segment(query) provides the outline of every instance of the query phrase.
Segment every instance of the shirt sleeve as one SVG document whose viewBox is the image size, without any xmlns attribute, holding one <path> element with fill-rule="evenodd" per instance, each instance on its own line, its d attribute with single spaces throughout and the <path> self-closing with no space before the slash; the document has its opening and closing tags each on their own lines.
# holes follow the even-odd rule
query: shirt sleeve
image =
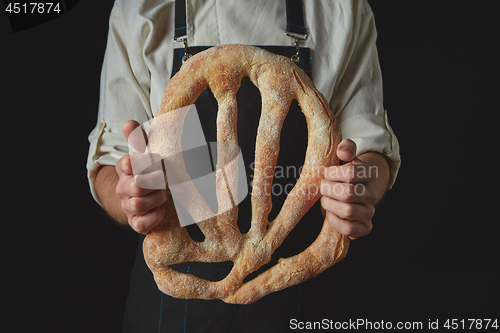
<svg viewBox="0 0 500 333">
<path fill-rule="evenodd" d="M 110 16 L 108 38 L 101 75 L 100 90 L 100 97 L 97 124 L 88 137 L 90 145 L 87 163 L 87 172 L 91 191 L 95 199 L 94 182 L 98 165 L 115 165 L 121 157 L 129 151 L 127 142 L 122 132 L 122 127 L 125 121 L 132 119 L 142 124 L 152 118 L 149 99 L 150 89 L 150 81 L 149 72 L 140 48 L 131 41 L 130 35 L 124 29 L 122 10 L 119 0 L 114 5 Z M 133 25 L 130 29 L 138 29 Z"/>
<path fill-rule="evenodd" d="M 349 138 L 357 144 L 357 156 L 367 152 L 378 152 L 384 154 L 389 162 L 390 172 L 389 189 L 394 185 L 401 161 L 399 151 L 399 143 L 389 124 L 387 113 L 383 106 L 383 98 L 382 77 L 376 47 L 377 34 L 373 14 L 369 6 L 366 2 L 364 7 L 360 9 L 360 17 L 354 22 L 352 37 L 344 55 L 343 63 L 332 96 L 330 106 L 340 124 L 343 138 Z"/>
</svg>

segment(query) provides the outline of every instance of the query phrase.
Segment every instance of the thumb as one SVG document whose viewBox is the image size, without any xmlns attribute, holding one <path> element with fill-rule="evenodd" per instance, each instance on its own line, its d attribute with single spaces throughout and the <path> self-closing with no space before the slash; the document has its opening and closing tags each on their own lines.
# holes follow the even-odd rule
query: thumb
<svg viewBox="0 0 500 333">
<path fill-rule="evenodd" d="M 147 144 L 147 136 L 146 134 L 138 122 L 134 120 L 127 120 L 122 127 L 122 131 L 130 146 L 137 152 L 141 153 L 145 152 Z"/>
<path fill-rule="evenodd" d="M 336 152 L 339 159 L 344 162 L 349 162 L 353 160 L 356 156 L 356 152 L 357 148 L 355 142 L 349 139 L 345 139 L 341 141 L 337 147 L 337 151 Z"/>
</svg>

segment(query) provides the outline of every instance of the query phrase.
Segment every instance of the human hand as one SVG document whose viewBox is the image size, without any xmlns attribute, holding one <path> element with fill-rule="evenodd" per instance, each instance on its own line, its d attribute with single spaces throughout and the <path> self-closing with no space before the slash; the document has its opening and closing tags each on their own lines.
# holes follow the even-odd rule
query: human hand
<svg viewBox="0 0 500 333">
<path fill-rule="evenodd" d="M 166 178 L 162 168 L 161 158 L 156 154 L 145 153 L 147 136 L 142 129 L 134 130 L 140 126 L 137 121 L 129 120 L 123 126 L 122 130 L 129 144 L 137 152 L 131 152 L 123 156 L 117 163 L 116 168 L 119 178 L 116 188 L 116 193 L 121 201 L 121 207 L 127 217 L 129 225 L 137 232 L 142 234 L 146 234 L 161 221 L 165 214 L 165 209 L 162 205 L 166 200 L 169 194 L 166 184 Z"/>
<path fill-rule="evenodd" d="M 375 181 L 378 174 L 377 166 L 374 166 L 362 161 L 356 157 L 356 145 L 352 140 L 344 139 L 338 146 L 336 152 L 341 165 L 328 167 L 324 170 L 324 179 L 321 186 L 321 205 L 329 224 L 340 233 L 353 239 L 363 236 L 369 233 L 372 228 L 372 224 L 371 220 L 375 213 L 375 208 L 374 206 L 378 199 L 378 195 L 375 186 Z"/>
</svg>

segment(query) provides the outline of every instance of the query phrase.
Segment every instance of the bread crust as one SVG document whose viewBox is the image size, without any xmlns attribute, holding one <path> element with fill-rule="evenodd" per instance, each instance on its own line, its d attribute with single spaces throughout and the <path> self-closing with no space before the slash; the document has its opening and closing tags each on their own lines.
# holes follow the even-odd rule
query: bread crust
<svg viewBox="0 0 500 333">
<path fill-rule="evenodd" d="M 172 133 L 179 130 L 176 122 L 167 120 L 161 115 L 193 105 L 203 89 L 210 88 L 218 102 L 219 107 L 217 119 L 217 141 L 232 143 L 228 147 L 238 147 L 236 93 L 244 76 L 248 76 L 261 92 L 262 100 L 262 110 L 256 141 L 254 177 L 252 187 L 252 218 L 250 231 L 242 235 L 237 226 L 237 207 L 232 206 L 220 170 L 217 171 L 217 196 L 220 214 L 213 216 L 198 224 L 205 236 L 204 242 L 194 242 L 179 222 L 174 204 L 171 198 L 165 203 L 166 217 L 147 235 L 143 244 L 144 257 L 161 291 L 174 297 L 183 298 L 220 299 L 228 303 L 249 304 L 270 293 L 298 284 L 315 276 L 342 259 L 347 253 L 349 240 L 329 225 L 325 219 L 320 234 L 314 242 L 300 254 L 280 260 L 277 264 L 250 281 L 243 283 L 245 277 L 269 261 L 272 254 L 304 215 L 321 196 L 319 192 L 324 167 L 339 164 L 335 154 L 336 148 L 341 139 L 340 129 L 325 99 L 315 87 L 307 75 L 288 58 L 270 53 L 257 47 L 230 44 L 211 48 L 190 58 L 169 82 L 159 110 L 151 126 L 149 142 L 150 151 L 167 157 L 183 150 Z M 274 221 L 268 221 L 268 215 L 271 209 L 270 195 L 273 178 L 265 175 L 273 174 L 278 156 L 281 128 L 293 98 L 297 100 L 305 116 L 308 126 L 308 144 L 304 165 L 299 179 L 285 201 L 280 212 Z M 174 271 L 169 265 L 184 262 L 220 262 L 229 260 L 235 264 L 230 272 L 222 281 L 207 281 L 192 275 Z M 227 165 L 237 153 L 229 148 L 225 152 L 218 154 L 218 165 Z M 237 180 L 237 164 L 225 174 L 233 186 Z M 199 205 L 200 212 L 208 208 L 202 199 L 193 196 L 194 204 Z"/>
</svg>

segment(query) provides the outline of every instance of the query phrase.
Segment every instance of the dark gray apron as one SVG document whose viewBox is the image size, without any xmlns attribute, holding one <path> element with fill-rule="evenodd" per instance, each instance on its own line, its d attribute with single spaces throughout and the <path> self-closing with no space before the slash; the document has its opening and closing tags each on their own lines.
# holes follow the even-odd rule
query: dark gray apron
<svg viewBox="0 0 500 333">
<path fill-rule="evenodd" d="M 174 298 L 160 292 L 154 282 L 152 274 L 144 261 L 141 245 L 139 247 L 132 275 L 124 322 L 124 332 L 252 332 L 284 332 L 290 330 L 290 319 L 305 320 L 306 316 L 312 319 L 323 312 L 325 316 L 335 310 L 330 306 L 326 310 L 324 298 L 331 299 L 334 288 L 327 286 L 332 283 L 328 270 L 312 280 L 269 295 L 250 305 L 237 305 L 227 304 L 219 300 L 186 300 Z M 296 171 L 303 165 L 307 143 L 307 124 L 297 102 L 293 101 L 282 128 L 280 149 L 274 181 L 273 207 L 269 217 L 270 222 L 278 214 L 285 199 L 287 185 L 295 182 L 299 176 Z M 261 107 L 260 92 L 248 78 L 244 78 L 237 94 L 238 108 L 238 137 L 249 183 L 253 173 L 252 164 L 254 160 L 255 142 Z M 248 276 L 245 281 L 251 279 L 278 262 L 279 258 L 292 256 L 301 252 L 313 242 L 319 233 L 323 222 L 323 218 L 318 201 L 304 217 L 275 252 L 270 263 Z M 306 35 L 303 19 L 302 0 L 287 0 L 287 35 L 294 38 L 295 46 L 258 46 L 271 52 L 292 58 L 311 77 L 311 58 L 309 49 L 296 46 L 301 37 Z M 207 46 L 188 46 L 186 42 L 185 13 L 185 0 L 177 0 L 175 9 L 176 21 L 176 40 L 185 42 L 185 47 L 174 50 L 172 76 L 178 71 L 187 55 L 193 55 L 208 48 Z M 216 142 L 216 129 L 217 103 L 210 90 L 206 89 L 195 103 L 205 136 L 206 142 Z M 170 266 L 181 272 L 186 272 L 208 280 L 217 281 L 223 279 L 231 270 L 231 263 L 196 263 L 190 262 Z M 243 234 L 249 229 L 251 218 L 250 194 L 239 205 L 238 225 Z M 192 238 L 198 241 L 203 240 L 203 235 L 195 224 L 186 227 Z"/>
</svg>

